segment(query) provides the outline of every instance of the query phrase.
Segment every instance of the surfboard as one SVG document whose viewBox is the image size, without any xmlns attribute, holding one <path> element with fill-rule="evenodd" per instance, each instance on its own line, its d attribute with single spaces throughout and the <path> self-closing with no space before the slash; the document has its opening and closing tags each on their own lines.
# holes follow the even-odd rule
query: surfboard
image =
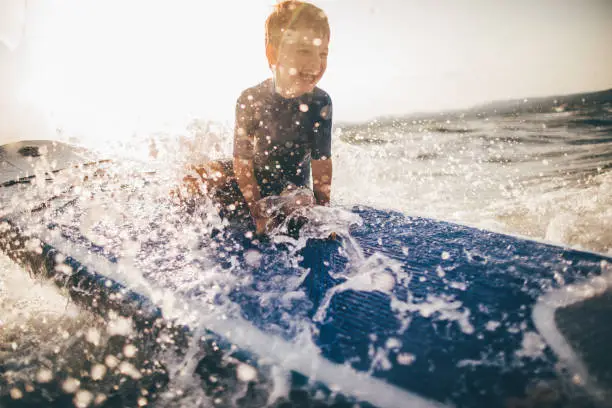
<svg viewBox="0 0 612 408">
<path fill-rule="evenodd" d="M 231 401 L 238 383 L 248 382 L 249 390 L 241 400 L 246 406 L 323 403 L 338 406 L 362 405 L 382 407 L 429 406 L 603 406 L 610 400 L 611 368 L 603 346 L 612 340 L 606 312 L 611 306 L 612 277 L 610 257 L 446 222 L 361 206 L 321 210 L 321 221 L 343 218 L 352 221 L 338 239 L 329 239 L 324 221 L 307 223 L 297 239 L 282 235 L 264 242 L 234 227 L 212 234 L 206 222 L 194 228 L 196 221 L 212 216 L 206 212 L 184 211 L 159 197 L 160 185 L 158 175 L 113 170 L 122 164 L 91 161 L 91 156 L 58 142 L 25 142 L 0 149 L 1 167 L 0 248 L 33 274 L 54 280 L 73 301 L 104 316 L 118 315 L 130 317 L 145 339 L 170 330 L 179 345 L 197 337 L 203 353 L 194 353 L 193 370 L 201 377 L 204 390 L 217 399 Z M 52 172 L 27 173 L 37 159 L 58 163 Z M 110 222 L 92 222 L 92 213 L 100 219 L 110 211 L 114 214 Z M 181 305 L 182 314 L 167 307 L 170 298 Z M 99 184 L 90 184 L 101 169 L 107 172 Z M 27 199 L 27 208 L 13 203 Z"/>
</svg>

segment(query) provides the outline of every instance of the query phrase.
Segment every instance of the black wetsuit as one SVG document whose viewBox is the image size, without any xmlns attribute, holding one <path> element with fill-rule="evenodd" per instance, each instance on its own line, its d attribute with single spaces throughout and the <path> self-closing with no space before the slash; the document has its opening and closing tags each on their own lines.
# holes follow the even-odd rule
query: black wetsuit
<svg viewBox="0 0 612 408">
<path fill-rule="evenodd" d="M 329 94 L 317 87 L 311 92 L 295 98 L 284 98 L 275 91 L 272 78 L 261 83 L 242 92 L 237 101 L 236 112 L 236 122 L 234 136 L 234 158 L 253 160 L 255 176 L 263 197 L 280 194 L 290 183 L 296 186 L 308 186 L 310 179 L 310 161 L 329 158 L 331 154 L 332 103 Z"/>
</svg>

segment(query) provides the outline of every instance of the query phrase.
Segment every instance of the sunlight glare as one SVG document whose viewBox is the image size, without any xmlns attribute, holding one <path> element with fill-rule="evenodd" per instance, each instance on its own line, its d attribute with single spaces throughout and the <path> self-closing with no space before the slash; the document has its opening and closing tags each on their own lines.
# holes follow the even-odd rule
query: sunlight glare
<svg viewBox="0 0 612 408">
<path fill-rule="evenodd" d="M 33 3 L 38 9 L 29 23 L 31 42 L 29 83 L 24 87 L 23 98 L 40 107 L 50 116 L 57 127 L 97 143 L 120 140 L 134 133 L 184 128 L 184 124 L 194 117 L 223 121 L 232 121 L 235 100 L 240 90 L 262 79 L 267 73 L 262 38 L 251 33 L 262 31 L 262 22 L 270 8 L 270 1 L 242 1 L 240 13 L 235 12 L 236 5 L 223 2 L 186 1 L 168 2 L 134 1 L 127 2 L 111 1 L 102 2 L 70 0 L 52 4 L 44 2 Z"/>
</svg>

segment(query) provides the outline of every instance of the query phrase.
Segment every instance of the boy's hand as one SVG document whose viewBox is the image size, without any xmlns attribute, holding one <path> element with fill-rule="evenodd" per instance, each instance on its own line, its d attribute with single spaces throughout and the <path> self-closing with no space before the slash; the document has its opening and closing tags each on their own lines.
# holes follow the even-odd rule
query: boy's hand
<svg viewBox="0 0 612 408">
<path fill-rule="evenodd" d="M 331 191 L 331 187 L 333 171 L 332 159 L 330 158 L 325 160 L 312 160 L 311 164 L 313 180 L 313 191 L 318 205 L 328 206 L 330 203 Z"/>
<path fill-rule="evenodd" d="M 263 235 L 267 233 L 267 226 L 270 219 L 266 217 L 254 217 L 255 224 L 256 228 L 256 235 Z"/>
<path fill-rule="evenodd" d="M 262 202 L 258 201 L 250 205 L 250 212 L 256 227 L 256 234 L 259 235 L 267 233 L 267 225 L 270 220 L 269 216 L 267 214 L 265 204 Z"/>
</svg>

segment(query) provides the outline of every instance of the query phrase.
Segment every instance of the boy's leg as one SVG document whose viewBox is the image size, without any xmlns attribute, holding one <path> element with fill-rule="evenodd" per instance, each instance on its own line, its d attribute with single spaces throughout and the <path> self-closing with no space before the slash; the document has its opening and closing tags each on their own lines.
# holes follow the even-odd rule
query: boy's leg
<svg viewBox="0 0 612 408">
<path fill-rule="evenodd" d="M 314 206 L 316 202 L 313 191 L 306 187 L 298 187 L 294 185 L 290 185 L 281 193 L 280 197 L 283 201 L 282 205 L 280 209 L 282 219 L 287 219 L 287 231 L 289 235 L 295 237 L 299 236 L 299 232 L 303 225 L 308 221 L 307 218 L 302 215 L 295 216 L 297 210 Z"/>
<path fill-rule="evenodd" d="M 223 188 L 223 185 L 227 183 L 229 177 L 233 177 L 233 173 L 230 161 L 230 168 L 231 174 L 227 175 L 227 165 L 226 161 L 213 161 L 200 166 L 191 165 L 187 168 L 196 174 L 189 174 L 183 178 L 183 184 L 188 194 L 199 195 L 203 195 L 207 191 L 212 191 L 218 188 Z M 202 187 L 205 187 L 205 191 L 202 192 Z"/>
<path fill-rule="evenodd" d="M 220 166 L 206 164 L 203 166 L 198 166 L 192 165 L 186 166 L 186 170 L 190 173 L 183 177 L 182 182 L 179 186 L 169 191 L 170 196 L 178 199 L 180 203 L 184 204 L 185 202 L 202 197 L 215 188 L 217 183 L 222 179 L 223 174 L 221 174 L 216 177 L 211 176 L 216 173 L 213 169 Z"/>
<path fill-rule="evenodd" d="M 279 194 L 267 196 L 258 202 L 261 212 L 267 216 L 266 221 L 266 230 L 269 231 L 279 226 L 289 219 L 289 229 L 294 229 L 297 225 L 297 230 L 305 221 L 302 217 L 298 217 L 300 220 L 291 217 L 294 212 L 301 208 L 314 206 L 315 202 L 314 194 L 311 190 L 305 187 L 298 187 L 292 184 L 288 184 Z"/>
<path fill-rule="evenodd" d="M 267 213 L 270 217 L 283 216 L 287 216 L 296 210 L 303 207 L 309 207 L 315 205 L 315 200 L 313 192 L 306 187 L 298 187 L 290 183 L 280 194 L 268 196 L 262 199 L 259 203 L 262 212 Z"/>
<path fill-rule="evenodd" d="M 289 199 L 284 204 L 282 208 L 282 212 L 285 217 L 288 217 L 298 209 L 308 207 L 312 207 L 316 205 L 316 199 L 312 190 L 305 186 L 299 187 L 294 185 L 290 185 L 281 193 L 281 197 Z M 306 217 L 302 215 L 290 217 L 287 226 L 289 235 L 296 237 L 299 236 L 299 230 L 309 221 Z M 333 240 L 337 240 L 337 234 L 333 232 L 329 235 L 328 239 Z"/>
<path fill-rule="evenodd" d="M 286 197 L 286 201 L 284 202 L 281 210 L 285 215 L 289 215 L 300 208 L 314 206 L 316 202 L 313 191 L 306 187 L 298 187 L 291 184 L 281 193 L 281 197 Z"/>
<path fill-rule="evenodd" d="M 196 174 L 190 174 L 183 178 L 183 188 L 190 197 L 206 196 L 210 197 L 213 201 L 222 218 L 227 218 L 230 220 L 250 221 L 250 214 L 246 203 L 238 186 L 234 173 L 232 160 L 220 160 L 210 162 L 200 166 L 191 166 L 191 170 Z"/>
<path fill-rule="evenodd" d="M 234 172 L 232 160 L 225 160 L 221 161 L 211 162 L 209 177 L 213 179 L 211 184 L 213 187 L 211 191 L 213 199 L 218 207 L 221 217 L 226 218 L 231 221 L 238 221 L 242 223 L 251 223 L 252 221 L 249 209 L 240 189 Z"/>
</svg>

